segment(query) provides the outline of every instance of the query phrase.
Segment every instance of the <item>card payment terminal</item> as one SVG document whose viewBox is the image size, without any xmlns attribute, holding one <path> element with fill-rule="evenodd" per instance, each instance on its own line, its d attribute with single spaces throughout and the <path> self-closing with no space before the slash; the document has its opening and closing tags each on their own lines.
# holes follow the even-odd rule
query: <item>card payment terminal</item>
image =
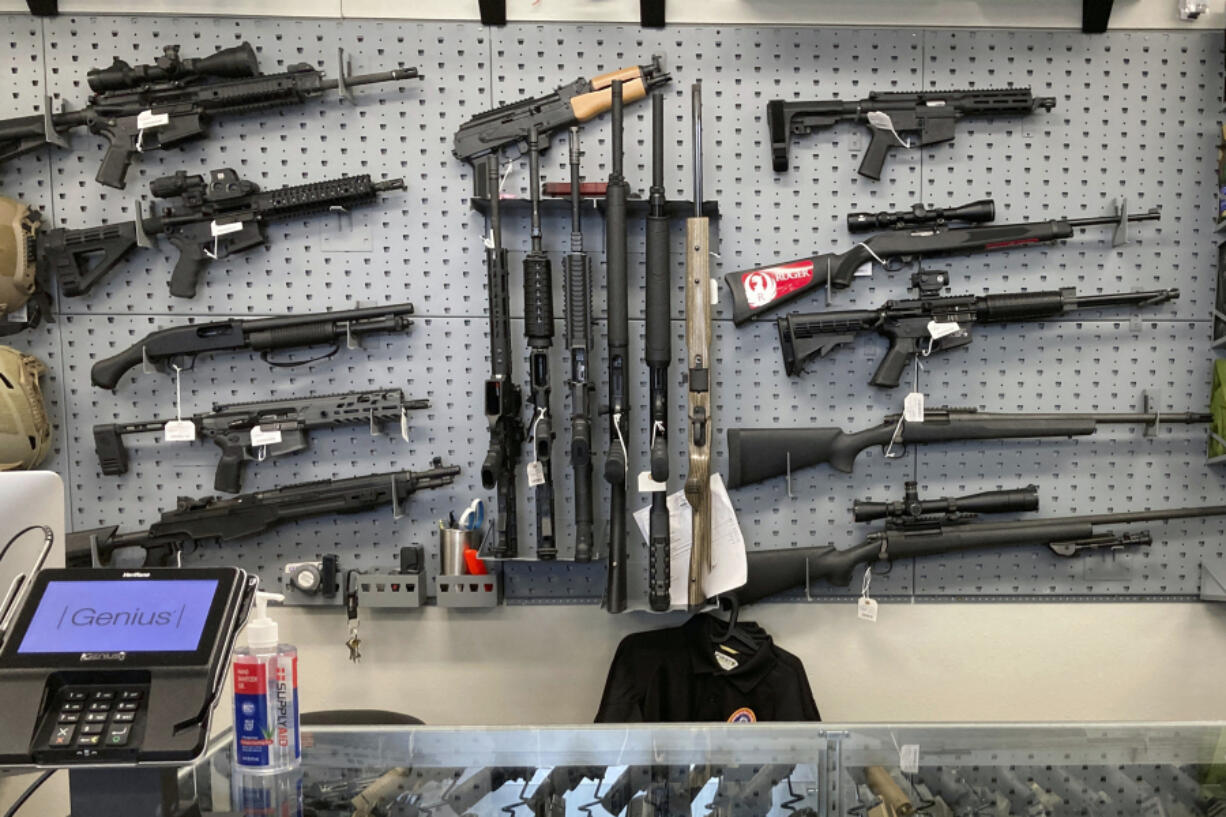
<svg viewBox="0 0 1226 817">
<path fill-rule="evenodd" d="M 107 569 L 44 569 L 34 579 L 28 596 L 0 648 L 0 766 L 32 765 L 182 764 L 198 756 L 206 746 L 211 713 L 217 701 L 236 635 L 246 619 L 258 579 L 237 568 Z"/>
</svg>

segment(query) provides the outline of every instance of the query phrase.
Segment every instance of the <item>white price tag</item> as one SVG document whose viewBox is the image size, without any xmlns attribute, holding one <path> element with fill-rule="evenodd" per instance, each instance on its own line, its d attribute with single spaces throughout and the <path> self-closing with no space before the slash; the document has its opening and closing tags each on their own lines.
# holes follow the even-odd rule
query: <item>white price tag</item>
<svg viewBox="0 0 1226 817">
<path fill-rule="evenodd" d="M 900 770 L 905 774 L 917 774 L 919 771 L 919 757 L 920 747 L 916 744 L 905 744 L 900 747 L 900 758 L 899 762 Z"/>
<path fill-rule="evenodd" d="M 403 407 L 400 416 L 400 430 L 402 438 L 405 442 L 409 442 L 409 425 L 407 411 Z"/>
<path fill-rule="evenodd" d="M 858 599 L 857 608 L 857 615 L 859 619 L 871 622 L 875 622 L 877 619 L 878 604 L 876 600 L 866 597 L 862 597 Z"/>
<path fill-rule="evenodd" d="M 946 336 L 958 333 L 961 329 L 958 323 L 954 322 L 944 322 L 930 321 L 927 325 L 927 329 L 931 337 L 934 341 Z"/>
<path fill-rule="evenodd" d="M 169 124 L 170 118 L 167 113 L 155 114 L 148 109 L 138 113 L 136 125 L 139 130 L 143 130 L 165 126 Z"/>
<path fill-rule="evenodd" d="M 531 488 L 545 483 L 544 470 L 540 461 L 533 461 L 528 463 L 526 468 L 528 484 Z"/>
<path fill-rule="evenodd" d="M 921 423 L 924 421 L 924 397 L 923 393 L 917 392 L 912 392 L 907 395 L 904 400 L 903 417 L 906 422 Z"/>
<path fill-rule="evenodd" d="M 280 429 L 265 429 L 258 425 L 252 428 L 251 433 L 251 446 L 264 446 L 278 444 L 282 442 L 282 433 Z"/>
<path fill-rule="evenodd" d="M 667 489 L 666 483 L 656 481 L 652 479 L 649 471 L 643 471 L 638 474 L 638 489 L 639 493 L 651 493 L 663 491 Z"/>
<path fill-rule="evenodd" d="M 243 230 L 243 222 L 236 222 L 221 224 L 214 220 L 211 224 L 211 234 L 214 238 Z"/>
<path fill-rule="evenodd" d="M 853 274 L 854 277 L 868 277 L 872 275 L 873 269 L 873 261 L 870 260 L 857 267 Z"/>
<path fill-rule="evenodd" d="M 196 428 L 193 421 L 188 420 L 176 420 L 166 422 L 164 426 L 164 442 L 189 442 L 196 440 Z"/>
<path fill-rule="evenodd" d="M 18 322 L 25 323 L 28 319 L 28 304 L 23 304 L 20 308 L 9 313 L 5 319 L 12 322 Z"/>
<path fill-rule="evenodd" d="M 709 279 L 711 303 L 714 306 L 718 305 L 719 301 L 719 283 L 717 279 L 711 278 L 713 279 Z"/>
</svg>

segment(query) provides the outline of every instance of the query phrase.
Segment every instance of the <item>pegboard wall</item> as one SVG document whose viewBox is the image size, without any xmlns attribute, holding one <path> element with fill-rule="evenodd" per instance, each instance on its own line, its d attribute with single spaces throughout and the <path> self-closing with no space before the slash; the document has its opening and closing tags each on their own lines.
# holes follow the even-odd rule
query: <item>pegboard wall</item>
<svg viewBox="0 0 1226 817">
<path fill-rule="evenodd" d="M 1112 249 L 1109 229 L 1093 229 L 1061 244 L 941 261 L 959 294 L 1076 286 L 1082 294 L 1178 287 L 1182 297 L 1133 320 L 1112 317 L 978 328 L 973 346 L 929 361 L 919 377 L 929 405 L 979 406 L 988 411 L 1137 411 L 1147 389 L 1169 410 L 1202 410 L 1207 405 L 1216 245 L 1214 181 L 1223 52 L 1219 33 L 1112 33 L 1090 38 L 1073 32 L 678 27 L 656 32 L 611 25 L 517 25 L 491 30 L 475 24 L 280 19 L 0 16 L 8 116 L 41 112 L 44 94 L 79 107 L 87 95 L 85 71 L 119 58 L 147 63 L 174 42 L 190 57 L 250 40 L 266 73 L 306 61 L 336 76 L 336 47 L 344 47 L 357 74 L 415 65 L 424 81 L 359 88 L 355 106 L 336 99 L 216 121 L 209 140 L 140 157 L 121 192 L 94 183 L 103 140 L 74 131 L 71 152 L 51 148 L 5 164 L 3 192 L 37 206 L 54 226 L 81 227 L 133 218 L 152 178 L 229 166 L 266 189 L 360 173 L 405 180 L 409 189 L 354 212 L 351 230 L 332 215 L 271 227 L 271 247 L 215 263 L 193 301 L 169 297 L 170 245 L 139 252 L 85 298 L 59 300 L 59 321 L 9 341 L 47 360 L 57 448 L 49 463 L 68 483 L 73 530 L 118 523 L 122 531 L 144 528 L 181 496 L 210 495 L 217 450 L 208 444 L 164 446 L 150 437 L 129 439 L 131 471 L 118 479 L 100 474 L 90 429 L 95 423 L 174 417 L 174 380 L 135 372 L 112 394 L 90 387 L 88 368 L 154 329 L 187 320 L 311 311 L 413 301 L 418 317 L 408 336 L 373 336 L 359 349 L 294 370 L 272 370 L 247 354 L 203 358 L 181 383 L 184 414 L 231 402 L 394 386 L 433 405 L 411 415 L 410 443 L 357 428 L 315 433 L 310 451 L 249 467 L 244 492 L 317 479 L 426 467 L 435 455 L 464 469 L 455 486 L 414 496 L 401 520 L 387 512 L 308 520 L 255 539 L 194 551 L 190 562 L 242 564 L 274 582 L 284 563 L 338 552 L 344 568 L 391 569 L 402 544 L 425 544 L 431 576 L 438 572 L 437 521 L 481 495 L 478 470 L 489 440 L 479 389 L 489 372 L 482 217 L 469 209 L 472 170 L 450 154 L 454 130 L 492 105 L 550 92 L 560 84 L 664 54 L 673 79 L 667 90 L 667 196 L 690 199 L 689 86 L 703 81 L 705 198 L 719 200 L 712 275 L 849 247 L 845 213 L 996 198 L 999 222 L 1104 215 L 1125 197 L 1132 212 L 1161 205 L 1162 221 L 1133 226 L 1131 245 Z M 820 468 L 794 473 L 790 497 L 782 479 L 733 492 L 748 547 L 847 546 L 864 538 L 849 512 L 853 498 L 898 499 L 908 478 L 933 497 L 1037 483 L 1046 516 L 1222 503 L 1226 478 L 1206 467 L 1203 428 L 1167 427 L 1155 439 L 1125 426 L 1080 439 L 928 447 L 895 461 L 866 451 L 850 476 Z M 1224 563 L 1219 519 L 1152 525 L 1155 546 L 1139 552 L 1062 561 L 1041 550 L 970 554 L 900 564 L 872 581 L 882 598 L 1189 597 L 1198 593 L 1200 563 Z M 866 383 L 884 347 L 868 337 L 792 379 L 784 376 L 773 322 L 734 328 L 723 291 L 715 331 L 715 466 L 725 470 L 725 428 L 831 424 L 858 431 L 900 408 L 905 389 L 882 392 Z M 960 122 L 954 143 L 891 155 L 880 183 L 855 174 L 868 133 L 847 124 L 791 141 L 792 172 L 773 173 L 763 113 L 766 100 L 866 96 L 871 90 L 982 88 L 1023 85 L 1058 101 L 1050 115 Z M 573 520 L 560 269 L 569 238 L 569 215 L 545 216 L 545 248 L 554 260 L 557 321 L 553 367 L 558 530 L 569 531 Z M 603 567 L 516 562 L 506 568 L 508 602 L 593 601 L 604 591 Z M 672 491 L 681 489 L 684 471 L 682 222 L 673 229 Z M 521 262 L 529 243 L 527 216 L 504 218 L 504 243 L 510 250 L 516 376 L 525 383 Z M 650 108 L 640 103 L 626 108 L 626 171 L 634 196 L 645 196 L 650 182 Z M 594 259 L 598 394 L 605 396 L 603 222 L 594 211 L 585 217 L 585 242 Z M 833 298 L 836 308 L 871 307 L 904 293 L 909 272 L 878 271 Z M 640 364 L 631 383 L 631 478 L 646 467 L 647 368 Z M 643 230 L 631 222 L 631 355 L 642 360 Z M 606 116 L 582 129 L 586 180 L 608 178 L 609 130 Z M 630 599 L 645 608 L 646 545 L 630 525 Z M 535 543 L 532 495 L 520 473 L 520 550 L 530 556 Z M 563 136 L 541 162 L 545 181 L 568 181 Z M 505 183 L 504 194 L 527 196 L 526 160 Z M 597 478 L 596 516 L 607 514 L 607 486 Z M 602 461 L 608 424 L 601 418 L 596 436 Z M 821 585 L 813 595 L 839 597 L 846 591 Z M 796 308 L 823 308 L 821 293 Z M 648 495 L 630 495 L 631 509 L 648 504 Z"/>
</svg>

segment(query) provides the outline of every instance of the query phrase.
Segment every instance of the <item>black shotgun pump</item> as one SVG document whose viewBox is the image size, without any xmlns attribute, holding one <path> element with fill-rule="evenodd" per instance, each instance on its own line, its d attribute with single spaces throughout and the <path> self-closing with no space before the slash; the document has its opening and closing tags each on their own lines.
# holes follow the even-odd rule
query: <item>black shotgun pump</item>
<svg viewBox="0 0 1226 817">
<path fill-rule="evenodd" d="M 668 421 L 668 381 L 671 358 L 669 228 L 670 222 L 665 210 L 664 165 L 664 100 L 662 92 L 652 94 L 653 120 L 653 172 L 646 223 L 646 324 L 645 359 L 649 372 L 649 398 L 650 416 L 649 447 L 651 479 L 659 484 L 659 490 L 653 491 L 649 519 L 649 606 L 656 611 L 666 611 L 670 605 L 670 534 L 667 501 L 667 481 L 669 476 Z"/>
<path fill-rule="evenodd" d="M 627 373 L 628 355 L 628 310 L 626 205 L 628 185 L 623 174 L 623 83 L 616 79 L 612 83 L 612 158 L 606 198 L 606 248 L 608 315 L 608 347 L 610 446 L 603 475 L 610 486 L 609 540 L 606 602 L 609 613 L 620 613 L 626 609 L 626 488 L 629 436 L 629 403 Z"/>
<path fill-rule="evenodd" d="M 534 457 L 527 469 L 529 487 L 534 488 L 537 529 L 537 559 L 554 560 L 558 554 L 555 533 L 555 501 L 552 466 L 553 430 L 553 415 L 550 405 L 549 353 L 554 333 L 553 287 L 551 262 L 543 251 L 540 212 L 540 147 L 535 125 L 530 128 L 529 146 L 531 217 L 531 248 L 523 263 L 525 323 L 525 335 L 529 351 L 529 378 L 533 415 L 530 427 Z"/>
<path fill-rule="evenodd" d="M 491 197 L 490 222 L 492 238 L 487 254 L 491 351 L 491 376 L 485 383 L 484 408 L 490 431 L 490 446 L 481 469 L 482 485 L 487 490 L 496 489 L 497 515 L 495 522 L 495 537 L 489 553 L 496 558 L 512 558 L 518 555 L 516 468 L 524 438 L 524 430 L 521 413 L 522 401 L 521 388 L 513 378 L 510 336 L 509 275 L 506 250 L 502 247 L 499 199 L 499 162 L 487 163 L 488 182 L 496 193 Z"/>
<path fill-rule="evenodd" d="M 569 158 L 571 185 L 571 212 L 572 224 L 569 253 L 566 258 L 565 305 L 567 342 L 569 349 L 571 368 L 570 387 L 572 407 L 571 422 L 572 438 L 570 454 L 575 496 L 575 562 L 588 562 L 592 559 L 593 541 L 592 427 L 592 404 L 595 385 L 591 380 L 591 342 L 592 318 L 590 268 L 588 256 L 584 250 L 580 206 L 580 145 L 577 125 L 569 129 Z"/>
</svg>

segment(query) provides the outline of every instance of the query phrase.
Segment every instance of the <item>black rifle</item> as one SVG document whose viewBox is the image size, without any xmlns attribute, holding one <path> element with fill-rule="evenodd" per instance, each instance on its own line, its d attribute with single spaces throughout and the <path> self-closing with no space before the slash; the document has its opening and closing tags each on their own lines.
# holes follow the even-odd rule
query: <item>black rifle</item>
<svg viewBox="0 0 1226 817">
<path fill-rule="evenodd" d="M 164 373 L 175 366 L 184 371 L 193 367 L 196 355 L 247 349 L 261 352 L 262 359 L 276 367 L 303 365 L 335 354 L 340 347 L 340 340 L 356 338 L 369 334 L 407 331 L 412 324 L 413 304 L 406 303 L 349 310 L 247 320 L 231 319 L 213 322 L 189 324 L 155 331 L 119 354 L 97 361 L 91 369 L 91 380 L 94 386 L 114 390 L 125 372 L 145 362 Z M 319 344 L 333 344 L 333 352 L 299 363 L 272 360 L 267 353 L 277 349 L 300 348 Z"/>
<path fill-rule="evenodd" d="M 207 177 L 182 171 L 150 182 L 150 194 L 158 199 L 179 198 L 179 203 L 145 219 L 138 213 L 134 221 L 81 229 L 53 229 L 37 234 L 36 255 L 41 280 L 48 282 L 53 271 L 66 297 L 84 296 L 122 261 L 134 247 L 153 247 L 150 237 L 163 233 L 180 254 L 170 277 L 170 293 L 176 297 L 190 298 L 196 296 L 201 277 L 210 262 L 267 244 L 267 223 L 338 209 L 345 210 L 377 201 L 379 193 L 406 189 L 402 179 L 374 182 L 367 174 L 261 192 L 257 184 L 240 178 L 231 168 L 209 170 Z"/>
<path fill-rule="evenodd" d="M 523 275 L 526 341 L 529 349 L 529 379 L 534 418 L 531 426 L 534 457 L 540 471 L 534 475 L 529 467 L 529 485 L 535 483 L 535 505 L 537 528 L 537 559 L 550 560 L 557 557 L 557 545 L 555 535 L 555 497 L 552 468 L 553 416 L 550 405 L 550 365 L 549 352 L 554 334 L 553 285 L 551 262 L 543 250 L 540 211 L 540 193 L 539 140 L 534 126 L 530 131 L 529 145 L 531 216 L 531 249 L 523 260 Z"/>
<path fill-rule="evenodd" d="M 490 429 L 490 445 L 481 468 L 482 484 L 486 490 L 496 489 L 497 512 L 495 537 L 490 548 L 491 555 L 500 558 L 518 556 L 516 468 L 525 434 L 522 418 L 522 392 L 513 375 L 509 299 L 509 274 L 507 252 L 502 245 L 499 196 L 496 191 L 491 201 L 490 222 L 492 241 L 486 252 L 487 261 L 491 356 L 491 377 L 485 381 L 484 410 Z M 492 190 L 498 190 L 498 161 L 493 161 L 486 166 Z"/>
<path fill-rule="evenodd" d="M 653 492 L 649 517 L 649 605 L 653 610 L 664 611 L 670 607 L 670 534 L 666 484 L 669 477 L 668 424 L 668 374 L 671 361 L 671 296 L 669 242 L 670 220 L 665 207 L 666 199 L 664 183 L 664 100 L 662 92 L 652 94 L 653 114 L 653 173 L 645 231 L 646 267 L 645 303 L 646 313 L 645 361 L 649 371 L 649 447 L 651 480 L 661 484 L 661 489 Z"/>
<path fill-rule="evenodd" d="M 50 99 L 45 101 L 43 114 L 0 121 L 0 162 L 51 144 L 68 148 L 62 133 L 79 126 L 105 138 L 109 144 L 96 180 L 110 187 L 123 188 L 128 167 L 134 154 L 178 146 L 206 136 L 208 123 L 216 116 L 300 104 L 335 89 L 352 101 L 349 89 L 355 86 L 422 78 L 414 67 L 364 75 L 346 75 L 343 52 L 340 57 L 340 80 L 324 80 L 322 72 L 305 63 L 290 65 L 282 74 L 260 75 L 254 49 L 246 42 L 203 58 L 180 59 L 178 44 L 164 47 L 164 56 L 154 64 L 131 66 L 117 58 L 108 69 L 91 69 L 86 76 L 92 93 L 87 108 L 52 115 Z"/>
<path fill-rule="evenodd" d="M 472 118 L 461 126 L 454 136 L 453 154 L 458 158 L 470 163 L 474 170 L 474 197 L 482 200 L 497 196 L 498 183 L 489 184 L 488 164 L 498 165 L 497 157 L 502 149 L 517 145 L 521 152 L 526 149 L 530 131 L 535 128 L 543 150 L 547 149 L 555 132 L 586 122 L 611 108 L 611 85 L 614 80 L 622 80 L 624 101 L 631 102 L 644 98 L 649 90 L 669 82 L 670 76 L 664 71 L 660 57 L 654 57 L 651 64 L 624 68 L 586 80 L 582 78 L 561 87 L 550 94 L 506 104 Z"/>
<path fill-rule="evenodd" d="M 889 457 L 901 457 L 909 444 L 985 440 L 1086 436 L 1096 432 L 1099 425 L 1110 424 L 1152 425 L 1209 423 L 1212 417 L 1210 413 L 985 413 L 973 408 L 924 408 L 923 422 L 907 422 L 901 414 L 888 415 L 880 424 L 857 432 L 847 433 L 836 427 L 728 429 L 729 488 L 741 487 L 823 463 L 849 474 L 859 453 L 874 446 L 881 446 Z"/>
<path fill-rule="evenodd" d="M 895 92 L 873 92 L 864 100 L 768 101 L 766 111 L 774 170 L 780 173 L 789 169 L 788 150 L 791 135 L 805 135 L 815 129 L 830 127 L 842 121 L 864 122 L 869 127 L 871 137 L 858 171 L 861 175 L 878 180 L 889 151 L 895 146 L 920 147 L 953 140 L 957 121 L 968 116 L 1023 116 L 1032 114 L 1040 108 L 1047 112 L 1054 108 L 1057 99 L 1050 97 L 1034 97 L 1029 88 L 951 91 Z M 919 136 L 918 144 L 910 145 L 901 139 L 900 132 L 916 132 Z"/>
<path fill-rule="evenodd" d="M 407 426 L 406 411 L 430 408 L 429 399 L 405 400 L 402 389 L 376 390 L 222 405 L 216 403 L 212 410 L 183 419 L 195 427 L 195 435 L 218 446 L 222 453 L 215 475 L 214 490 L 235 494 L 240 490 L 246 463 L 301 452 L 309 447 L 309 432 L 316 429 L 369 424 L 372 433 L 377 433 L 380 423 L 399 421 Z M 122 437 L 127 435 L 162 432 L 169 420 L 95 424 L 93 434 L 102 474 L 115 476 L 127 473 L 130 459 Z"/>
<path fill-rule="evenodd" d="M 610 446 L 605 463 L 604 476 L 610 487 L 608 562 L 606 603 L 609 613 L 620 613 L 626 609 L 626 487 L 628 463 L 630 398 L 628 381 L 629 339 L 626 201 L 630 188 L 623 174 L 623 82 L 616 78 L 612 83 L 611 133 L 612 157 L 606 196 L 606 250 L 608 314 L 608 350 Z"/>
<path fill-rule="evenodd" d="M 584 249 L 581 219 L 580 148 L 578 126 L 569 129 L 569 152 L 571 212 L 572 226 L 569 252 L 566 258 L 565 306 L 566 318 L 566 333 L 571 365 L 570 389 L 572 406 L 571 421 L 571 465 L 573 474 L 575 498 L 575 562 L 589 562 L 592 557 L 594 502 L 592 476 L 592 404 L 595 385 L 591 380 L 592 334 L 592 318 L 590 264 Z"/>
<path fill-rule="evenodd" d="M 186 547 L 213 540 L 224 543 L 260 534 L 293 521 L 322 515 L 358 513 L 389 505 L 397 509 L 417 491 L 451 485 L 460 471 L 459 466 L 443 466 L 436 458 L 431 469 L 418 472 L 402 471 L 305 483 L 227 498 L 205 497 L 198 499 L 180 497 L 174 510 L 162 512 L 160 519 L 144 531 L 117 533 L 118 525 L 71 533 L 67 536 L 66 557 L 68 566 L 89 566 L 95 546 L 100 562 L 107 563 L 116 549 L 139 548 L 146 551 L 146 564 L 173 564 L 172 557 Z"/>
<path fill-rule="evenodd" d="M 842 253 L 829 253 L 744 271 L 729 273 L 725 277 L 733 298 L 733 321 L 739 325 L 819 287 L 848 288 L 859 268 L 875 261 L 885 264 L 887 269 L 896 269 L 924 257 L 997 251 L 1072 237 L 1076 228 L 1117 224 L 1117 244 L 1119 240 L 1119 225 L 1131 222 L 1159 220 L 1160 210 L 1155 208 L 1140 214 L 1078 219 L 1055 219 L 1047 221 L 999 225 L 977 225 L 953 228 L 942 225 L 898 229 L 876 234 Z"/>
<path fill-rule="evenodd" d="M 748 583 L 732 593 L 740 604 L 748 604 L 819 579 L 837 586 L 847 586 L 857 565 L 981 549 L 1046 546 L 1059 557 L 1073 557 L 1086 550 L 1151 545 L 1152 538 L 1148 531 L 1121 534 L 1095 530 L 1102 526 L 1226 515 L 1226 505 L 1127 512 L 1040 519 L 1023 519 L 1004 521 L 976 521 L 975 513 L 1012 512 L 1029 502 L 1029 488 L 1018 491 L 992 492 L 964 498 L 976 507 L 974 513 L 939 510 L 931 514 L 887 513 L 885 529 L 871 533 L 864 542 L 842 550 L 828 546 L 755 551 L 748 555 Z M 956 509 L 961 509 L 963 499 L 945 499 Z"/>
<path fill-rule="evenodd" d="M 918 203 L 913 205 L 910 210 L 871 213 L 865 212 L 850 213 L 847 217 L 847 227 L 849 232 L 865 232 L 889 229 L 899 229 L 920 226 L 943 226 L 950 222 L 962 222 L 966 224 L 978 224 L 990 222 L 995 219 L 995 207 L 993 199 L 982 199 L 963 206 L 948 208 L 930 208 Z"/>
<path fill-rule="evenodd" d="M 970 344 L 972 324 L 1036 321 L 1060 316 L 1078 310 L 1117 307 L 1144 308 L 1179 298 L 1179 289 L 1140 292 L 1079 296 L 1073 286 L 1051 291 L 942 297 L 926 293 L 915 299 L 887 301 L 880 309 L 833 311 L 806 314 L 794 313 L 779 319 L 777 323 L 785 372 L 791 376 L 800 375 L 808 361 L 816 357 L 826 357 L 843 344 L 854 342 L 859 332 L 876 332 L 889 340 L 889 348 L 869 382 L 876 387 L 898 387 L 902 375 L 916 355 L 927 356 Z"/>
</svg>

